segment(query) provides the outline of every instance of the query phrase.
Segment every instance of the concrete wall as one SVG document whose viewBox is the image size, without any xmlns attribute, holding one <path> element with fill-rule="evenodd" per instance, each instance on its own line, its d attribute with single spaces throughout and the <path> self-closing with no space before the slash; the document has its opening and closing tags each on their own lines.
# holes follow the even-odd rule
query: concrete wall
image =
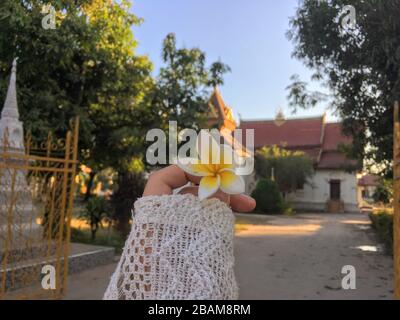
<svg viewBox="0 0 400 320">
<path fill-rule="evenodd" d="M 317 170 L 314 175 L 307 184 L 305 184 L 303 189 L 288 195 L 287 196 L 286 200 L 291 203 L 294 208 L 298 210 L 313 211 L 326 211 L 326 204 L 330 197 L 330 180 L 341 180 L 341 199 L 344 203 L 344 208 L 345 212 L 358 212 L 357 189 L 357 177 L 355 173 L 346 173 L 345 171 L 337 170 Z M 253 189 L 254 190 L 256 183 L 254 175 L 245 178 L 246 182 L 246 191 L 249 195 Z"/>
</svg>

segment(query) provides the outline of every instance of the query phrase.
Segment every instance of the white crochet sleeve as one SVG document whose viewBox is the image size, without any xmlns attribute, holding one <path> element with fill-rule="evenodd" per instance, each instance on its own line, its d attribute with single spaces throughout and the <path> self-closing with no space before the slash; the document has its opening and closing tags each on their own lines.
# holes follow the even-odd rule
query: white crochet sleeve
<svg viewBox="0 0 400 320">
<path fill-rule="evenodd" d="M 136 300 L 148 299 L 155 300 L 182 300 L 189 299 L 232 300 L 238 298 L 238 290 L 234 274 L 233 238 L 234 234 L 234 217 L 229 207 L 218 199 L 212 199 L 201 201 L 192 194 L 180 195 L 152 196 L 142 198 L 136 201 L 134 206 L 135 212 L 134 221 L 130 235 L 126 242 L 120 261 L 105 293 L 104 299 L 115 300 L 119 299 Z"/>
</svg>

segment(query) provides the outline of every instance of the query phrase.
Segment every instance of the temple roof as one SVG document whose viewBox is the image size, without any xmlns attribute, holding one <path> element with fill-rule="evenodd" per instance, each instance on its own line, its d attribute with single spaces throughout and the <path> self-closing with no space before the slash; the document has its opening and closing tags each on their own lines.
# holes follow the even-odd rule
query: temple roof
<svg viewBox="0 0 400 320">
<path fill-rule="evenodd" d="M 16 84 L 16 80 L 17 62 L 15 58 L 12 65 L 12 67 L 11 74 L 7 93 L 5 102 L 1 114 L 1 118 L 8 118 L 19 119 L 18 105 L 17 103 Z"/>
<path fill-rule="evenodd" d="M 218 88 L 216 87 L 213 92 L 208 102 L 208 105 L 210 109 L 210 115 L 209 124 L 212 125 L 217 124 L 219 127 L 219 129 L 226 128 L 232 131 L 236 129 L 237 125 L 235 119 L 234 119 L 232 110 L 224 101 Z"/>
<path fill-rule="evenodd" d="M 341 123 L 326 123 L 325 118 L 325 114 L 324 116 L 281 120 L 277 123 L 276 119 L 264 120 L 242 120 L 239 128 L 244 129 L 243 133 L 245 137 L 245 129 L 254 129 L 254 148 L 258 148 L 275 145 L 291 150 L 302 151 L 310 156 L 317 168 L 322 169 L 338 169 L 356 164 L 353 160 L 349 160 L 340 149 L 340 145 L 351 145 L 352 139 L 343 135 Z"/>
</svg>

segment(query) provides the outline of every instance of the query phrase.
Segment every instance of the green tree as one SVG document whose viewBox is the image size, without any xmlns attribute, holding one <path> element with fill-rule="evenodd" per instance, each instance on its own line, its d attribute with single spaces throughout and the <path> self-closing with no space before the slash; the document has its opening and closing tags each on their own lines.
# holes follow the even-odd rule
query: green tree
<svg viewBox="0 0 400 320">
<path fill-rule="evenodd" d="M 385 165 L 386 173 L 390 168 L 389 164 L 392 158 L 392 126 L 394 101 L 400 98 L 400 24 L 400 0 L 370 0 L 366 1 L 346 0 L 328 0 L 324 1 L 304 0 L 291 20 L 291 28 L 288 35 L 295 45 L 294 56 L 304 62 L 306 66 L 314 71 L 313 79 L 322 81 L 332 93 L 329 104 L 343 118 L 344 132 L 353 136 L 354 142 L 352 154 L 361 159 L 365 156 L 377 163 Z M 290 87 L 289 99 L 295 108 L 302 107 L 307 108 L 313 106 L 324 97 L 315 92 L 308 92 L 306 83 L 295 76 Z M 356 11 L 356 28 L 343 27 L 350 12 L 342 12 L 347 5 L 352 5 Z"/>
<path fill-rule="evenodd" d="M 139 109 L 142 122 L 140 127 L 129 127 L 122 130 L 129 130 L 125 143 L 131 143 L 132 158 L 120 158 L 117 167 L 126 169 L 119 171 L 117 182 L 118 187 L 113 196 L 117 229 L 124 235 L 129 232 L 129 221 L 131 217 L 133 204 L 137 197 L 142 195 L 145 184 L 144 171 L 146 167 L 145 154 L 148 144 L 145 140 L 147 129 L 159 128 L 168 133 L 169 121 L 177 121 L 179 130 L 186 128 L 200 129 L 205 122 L 207 110 L 207 103 L 211 86 L 223 84 L 223 75 L 230 70 L 228 66 L 219 61 L 212 64 L 208 69 L 205 62 L 205 53 L 197 48 L 177 48 L 175 34 L 168 34 L 163 43 L 162 54 L 164 66 L 160 68 L 159 74 L 144 98 L 144 104 L 152 107 Z M 112 143 L 117 147 L 119 142 L 125 141 L 119 138 Z M 124 149 L 123 145 L 121 150 L 115 149 L 117 155 Z M 148 166 L 148 170 L 153 169 Z"/>
<path fill-rule="evenodd" d="M 142 156 L 144 147 L 144 137 L 152 118 L 146 115 L 150 115 L 149 93 L 153 88 L 153 80 L 151 76 L 152 65 L 147 57 L 134 54 L 137 44 L 132 32 L 132 27 L 140 24 L 141 20 L 130 12 L 129 2 L 125 0 L 118 1 L 100 0 L 56 0 L 51 2 L 57 12 L 56 29 L 42 29 L 42 7 L 49 1 L 35 0 L 3 0 L 0 4 L 0 98 L 3 101 L 8 79 L 10 65 L 14 57 L 19 57 L 18 83 L 19 105 L 22 119 L 36 141 L 43 141 L 51 131 L 56 137 L 63 138 L 69 127 L 69 120 L 75 116 L 80 115 L 79 159 L 94 170 L 89 183 L 93 182 L 96 173 L 105 168 L 113 168 L 120 176 L 129 174 L 133 163 Z"/>
<path fill-rule="evenodd" d="M 172 33 L 167 35 L 163 43 L 162 56 L 164 65 L 161 69 L 157 78 L 152 103 L 153 108 L 157 113 L 157 117 L 159 120 L 160 128 L 166 129 L 168 125 L 168 121 L 178 121 L 178 129 L 191 128 L 198 130 L 202 128 L 205 123 L 206 117 L 209 112 L 207 102 L 210 95 L 210 91 L 215 86 L 224 84 L 223 77 L 225 73 L 230 71 L 230 67 L 220 61 L 212 63 L 209 68 L 206 65 L 206 54 L 198 48 L 177 48 L 175 35 Z"/>
<path fill-rule="evenodd" d="M 309 156 L 301 152 L 285 150 L 276 146 L 271 147 L 265 147 L 257 151 L 255 155 L 255 171 L 257 175 L 262 178 L 270 179 L 273 177 L 279 187 L 280 190 L 283 194 L 297 190 L 301 186 L 303 186 L 314 173 L 312 161 Z"/>
<path fill-rule="evenodd" d="M 144 56 L 138 56 L 135 52 L 137 44 L 131 29 L 142 21 L 130 11 L 129 1 L 89 0 L 56 0 L 51 2 L 57 12 L 56 29 L 43 29 L 42 25 L 44 0 L 4 0 L 0 4 L 0 99 L 4 100 L 11 62 L 16 55 L 19 59 L 18 86 L 21 118 L 32 133 L 33 139 L 37 141 L 45 140 L 49 131 L 59 138 L 63 138 L 69 127 L 69 120 L 79 114 L 81 121 L 79 143 L 79 160 L 94 170 L 87 183 L 91 187 L 97 173 L 109 167 L 117 173 L 116 198 L 123 194 L 130 200 L 116 202 L 115 218 L 121 220 L 120 226 L 131 217 L 131 204 L 142 191 L 146 144 L 145 138 L 148 128 L 166 128 L 169 120 L 177 120 L 180 127 L 199 128 L 206 106 L 209 87 L 223 83 L 223 74 L 230 69 L 219 61 L 207 68 L 205 64 L 205 54 L 199 49 L 176 48 L 174 35 L 168 35 L 164 43 L 163 54 L 165 64 L 156 80 L 151 77 L 152 63 Z M 132 188 L 136 190 L 132 195 L 123 192 Z M 125 204 L 122 211 L 121 203 Z"/>
<path fill-rule="evenodd" d="M 256 186 L 251 195 L 256 201 L 257 205 L 255 211 L 261 213 L 276 214 L 283 213 L 286 207 L 284 200 L 278 186 L 276 182 L 269 179 L 262 178 L 258 182 Z"/>
<path fill-rule="evenodd" d="M 116 128 L 127 127 L 134 123 L 138 124 L 137 109 L 151 83 L 151 64 L 146 57 L 136 56 L 134 50 L 137 45 L 130 28 L 140 23 L 139 19 L 128 11 L 127 1 L 123 1 L 119 4 L 105 0 L 53 1 L 52 5 L 57 9 L 56 30 L 47 30 L 42 28 L 42 7 L 47 1 L 36 0 L 22 1 L 4 0 L 0 6 L 0 27 L 2 31 L 0 35 L 0 98 L 4 99 L 11 62 L 15 56 L 19 58 L 18 87 L 21 118 L 32 132 L 34 140 L 44 141 L 49 131 L 55 132 L 56 137 L 63 138 L 69 125 L 69 120 L 78 114 L 81 118 L 80 145 L 82 159 L 90 163 L 91 167 L 107 165 L 109 161 L 107 156 L 105 165 L 101 163 L 104 158 L 96 156 L 113 143 L 112 136 Z"/>
<path fill-rule="evenodd" d="M 85 209 L 81 215 L 80 218 L 88 223 L 90 227 L 91 233 L 91 240 L 94 241 L 96 237 L 97 230 L 102 226 L 103 219 L 110 218 L 110 208 L 108 207 L 107 200 L 103 197 L 97 197 L 97 196 L 89 199 L 86 205 Z"/>
<path fill-rule="evenodd" d="M 393 200 L 393 180 L 389 179 L 384 179 L 382 178 L 379 183 L 373 195 L 373 198 L 376 203 L 381 203 L 386 205 L 390 204 Z"/>
<path fill-rule="evenodd" d="M 112 202 L 115 209 L 113 217 L 115 224 L 116 230 L 124 237 L 128 235 L 130 231 L 130 222 L 132 215 L 133 205 L 136 199 L 142 196 L 144 188 L 146 181 L 144 175 L 142 171 L 133 171 L 118 175 L 117 183 L 119 187 L 117 188 L 112 197 Z"/>
</svg>

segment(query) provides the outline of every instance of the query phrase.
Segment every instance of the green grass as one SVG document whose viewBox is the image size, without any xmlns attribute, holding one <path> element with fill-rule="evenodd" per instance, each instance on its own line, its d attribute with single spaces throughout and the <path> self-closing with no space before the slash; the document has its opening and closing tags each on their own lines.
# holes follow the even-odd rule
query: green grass
<svg viewBox="0 0 400 320">
<path fill-rule="evenodd" d="M 379 238 L 385 245 L 386 249 L 388 253 L 393 253 L 393 212 L 388 211 L 383 209 L 383 211 L 375 212 L 370 213 L 369 216 L 373 227 L 377 233 Z"/>
<path fill-rule="evenodd" d="M 89 229 L 85 229 L 71 228 L 71 241 L 74 242 L 95 245 L 103 246 L 114 247 L 116 251 L 116 254 L 121 254 L 124 246 L 126 239 L 123 239 L 120 234 L 113 230 L 103 229 L 99 229 L 96 234 L 96 237 L 94 241 L 91 240 L 91 233 Z"/>
<path fill-rule="evenodd" d="M 108 228 L 101 228 L 97 231 L 95 240 L 92 242 L 89 226 L 85 226 L 84 220 L 80 220 L 80 217 L 86 208 L 85 202 L 81 201 L 77 201 L 74 205 L 73 215 L 74 221 L 82 221 L 83 227 L 75 225 L 75 227 L 71 227 L 71 241 L 74 242 L 95 245 L 111 247 L 115 247 L 116 254 L 121 254 L 124 246 L 126 239 L 123 239 L 120 234 L 113 229 L 109 230 Z"/>
</svg>

